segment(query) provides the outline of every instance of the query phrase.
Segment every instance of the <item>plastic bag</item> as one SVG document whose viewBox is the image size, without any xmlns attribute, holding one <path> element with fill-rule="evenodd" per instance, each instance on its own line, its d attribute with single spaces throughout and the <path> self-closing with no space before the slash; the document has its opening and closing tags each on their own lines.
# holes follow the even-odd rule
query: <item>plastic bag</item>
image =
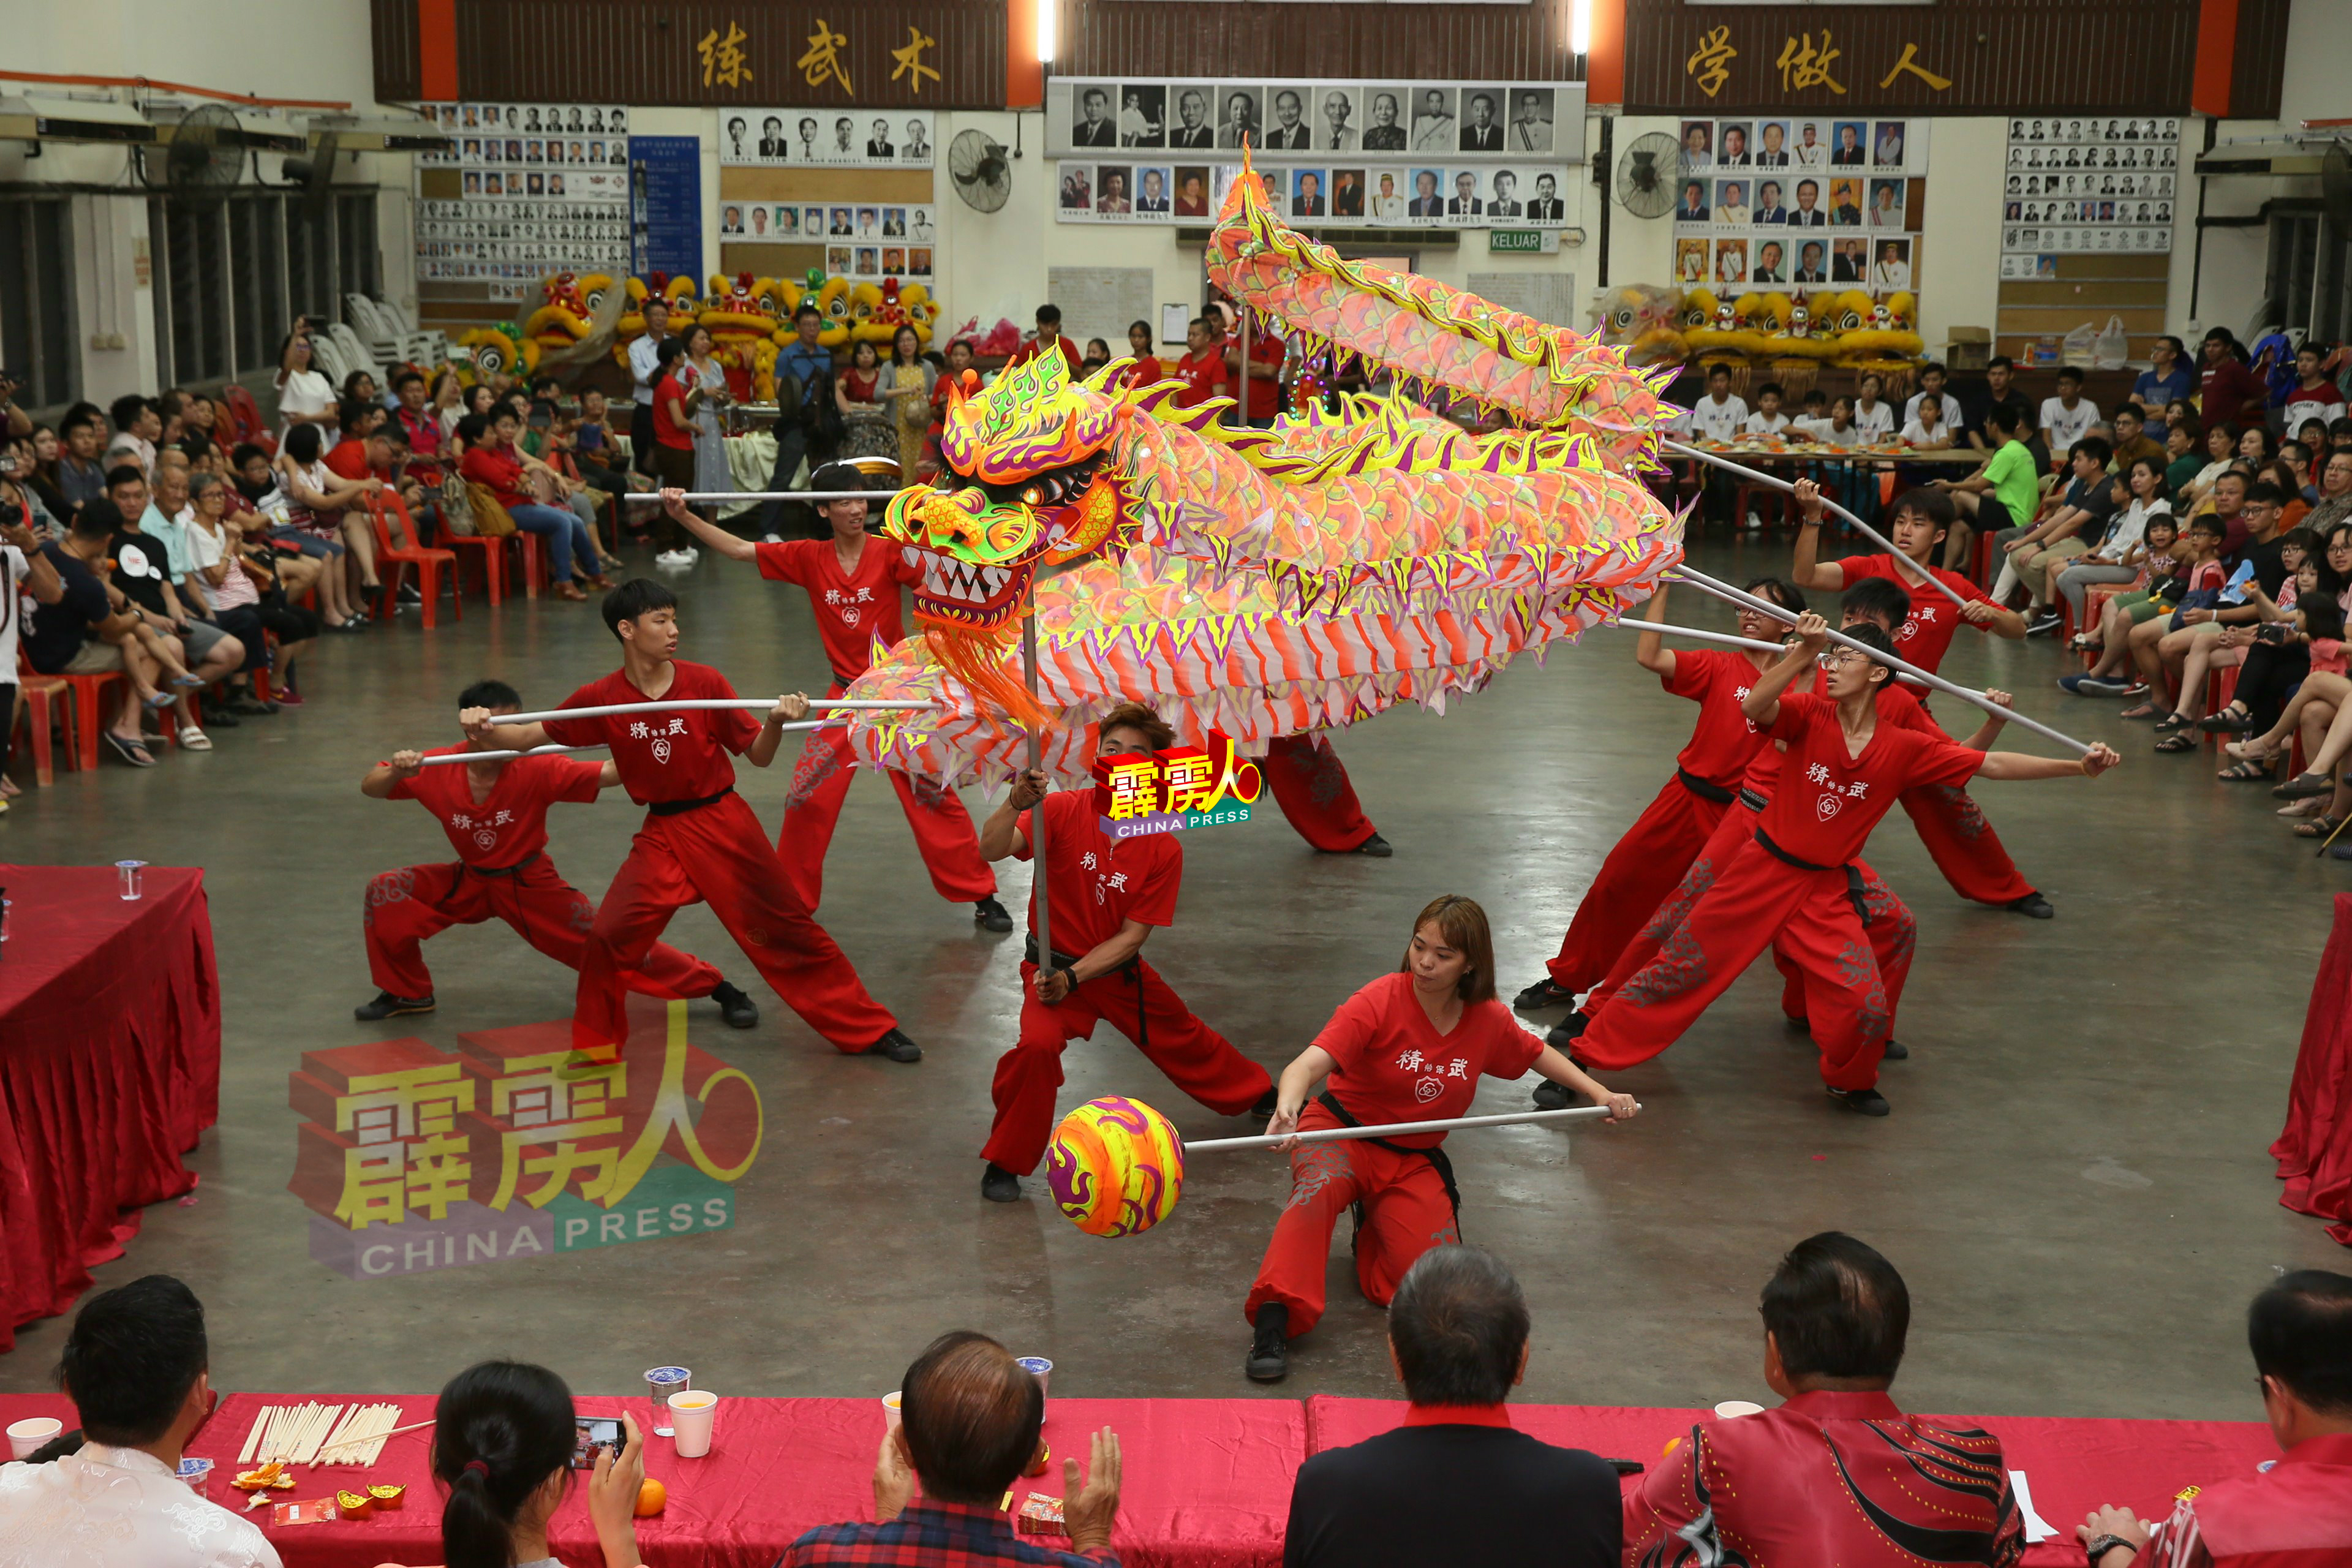
<svg viewBox="0 0 2352 1568">
<path fill-rule="evenodd" d="M 2095 324 L 2087 321 L 2065 334 L 2062 349 L 2061 364 L 2086 367 L 2092 361 L 2098 334 Z"/>
<path fill-rule="evenodd" d="M 2094 344 L 2091 361 L 2095 369 L 2115 370 L 2126 367 L 2129 355 L 2128 338 L 2119 315 L 2111 315 L 2105 329 L 2099 333 Z"/>
</svg>

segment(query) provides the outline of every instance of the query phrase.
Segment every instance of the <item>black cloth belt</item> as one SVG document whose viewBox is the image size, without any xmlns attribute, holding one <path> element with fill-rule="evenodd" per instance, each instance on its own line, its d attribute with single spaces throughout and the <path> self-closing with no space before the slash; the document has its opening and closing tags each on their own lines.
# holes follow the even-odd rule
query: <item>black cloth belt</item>
<svg viewBox="0 0 2352 1568">
<path fill-rule="evenodd" d="M 1870 918 L 1864 895 L 1863 879 L 1857 867 L 1852 863 L 1833 867 L 1814 864 L 1794 856 L 1777 845 L 1759 826 L 1755 834 L 1755 842 L 1776 858 L 1794 868 L 1815 872 L 1839 870 L 1843 871 L 1847 884 L 1847 894 L 1861 924 L 1867 926 Z"/>
<path fill-rule="evenodd" d="M 1719 805 L 1729 805 L 1735 797 L 1731 791 L 1699 777 L 1678 766 L 1675 776 L 1686 790 L 1700 798 Z"/>
<path fill-rule="evenodd" d="M 651 815 L 664 817 L 677 816 L 711 805 L 734 793 L 730 786 L 716 793 L 703 796 L 683 800 L 647 803 L 646 808 Z"/>
<path fill-rule="evenodd" d="M 1100 979 L 1127 974 L 1132 981 L 1136 992 L 1137 1030 L 1136 1046 L 1149 1055 L 1148 1017 L 1145 1011 L 1140 957 L 1139 953 Z M 1024 961 L 1034 966 L 1039 966 L 1039 948 L 1034 932 L 1024 935 Z M 1054 950 L 1050 954 L 1050 964 L 1043 966 L 1066 971 L 1071 971 L 1078 959 Z M 1073 989 L 1079 984 L 1073 976 Z"/>
<path fill-rule="evenodd" d="M 1454 1213 L 1458 1240 L 1460 1196 L 1454 1170 L 1442 1144 L 1423 1148 L 1409 1147 L 1386 1139 L 1374 1137 L 1356 1141 L 1370 1143 L 1395 1153 L 1425 1158 L 1438 1174 Z M 1360 1127 L 1365 1125 L 1342 1105 L 1328 1088 L 1316 1100 L 1347 1127 Z M 1363 1203 L 1360 1200 L 1352 1206 L 1357 1229 L 1360 1232 L 1363 1223 Z"/>
<path fill-rule="evenodd" d="M 1759 813 L 1766 809 L 1769 804 L 1769 798 L 1754 790 L 1743 787 L 1738 793 L 1738 802 L 1749 809 Z"/>
<path fill-rule="evenodd" d="M 465 870 L 488 878 L 505 878 L 513 876 L 542 858 L 544 851 L 535 851 L 521 859 L 505 867 L 492 868 L 460 862 Z"/>
</svg>

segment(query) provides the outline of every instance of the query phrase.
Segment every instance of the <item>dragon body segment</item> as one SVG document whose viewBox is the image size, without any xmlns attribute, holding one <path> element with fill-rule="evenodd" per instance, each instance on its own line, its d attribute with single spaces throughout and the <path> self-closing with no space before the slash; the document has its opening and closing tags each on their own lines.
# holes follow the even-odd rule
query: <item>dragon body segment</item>
<svg viewBox="0 0 2352 1568">
<path fill-rule="evenodd" d="M 1151 701 L 1188 742 L 1214 727 L 1253 753 L 1281 734 L 1353 722 L 1409 700 L 1441 710 L 1452 695 L 1476 691 L 1514 658 L 1617 615 L 1680 557 L 1679 524 L 1632 473 L 1654 456 L 1655 388 L 1616 351 L 1425 280 L 1348 262 L 1279 225 L 1252 174 L 1237 181 L 1212 246 L 1212 274 L 1284 332 L 1307 335 L 1400 378 L 1509 413 L 1518 426 L 1475 436 L 1402 396 L 1350 395 L 1259 430 L 1226 426 L 1227 400 L 1180 406 L 1181 383 L 1131 386 L 1124 360 L 1079 383 L 1052 353 L 950 394 L 938 484 L 899 491 L 887 504 L 882 535 L 919 574 L 913 603 L 921 634 L 880 655 L 855 695 L 938 699 L 942 713 L 860 719 L 851 735 L 862 761 L 935 777 L 996 783 L 1026 761 L 1018 626 L 1034 595 L 1048 769 L 1085 773 L 1084 721 L 1126 700 Z"/>
</svg>

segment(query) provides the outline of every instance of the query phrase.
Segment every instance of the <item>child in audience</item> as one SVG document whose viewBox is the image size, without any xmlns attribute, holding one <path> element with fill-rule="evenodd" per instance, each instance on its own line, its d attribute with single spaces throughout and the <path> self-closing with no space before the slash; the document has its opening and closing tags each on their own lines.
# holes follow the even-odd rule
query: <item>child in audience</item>
<svg viewBox="0 0 2352 1568">
<path fill-rule="evenodd" d="M 2098 629 L 2079 634 L 2072 640 L 2078 652 L 2101 647 L 2104 655 L 2091 671 L 2062 678 L 2057 684 L 2074 696 L 2135 695 L 2141 688 L 2122 667 L 2127 658 L 2127 634 L 2137 625 L 2168 616 L 2187 585 L 2181 571 L 2187 549 L 2176 521 L 2168 511 L 2147 517 L 2140 543 L 2126 552 L 2124 563 L 2139 568 L 2135 589 L 2109 598 L 2103 607 Z"/>
<path fill-rule="evenodd" d="M 2147 700 L 2120 714 L 2124 719 L 2162 719 L 2165 710 L 2158 696 L 2164 685 L 2162 662 L 2156 645 L 2168 633 L 2181 628 L 2183 615 L 2189 609 L 2209 608 L 2220 602 L 2231 574 L 2221 559 L 2224 532 L 2222 522 L 2210 514 L 2191 520 L 2187 533 L 2188 555 L 2182 574 L 2185 586 L 2171 612 L 2134 625 L 2124 642 L 2148 694 Z"/>
<path fill-rule="evenodd" d="M 1780 411 L 1783 390 L 1777 383 L 1765 383 L 1758 390 L 1758 409 L 1748 416 L 1745 426 L 1746 433 L 1751 435 L 1780 435 L 1788 430 L 1790 424 L 1788 416 Z"/>
<path fill-rule="evenodd" d="M 1857 398 L 1853 407 L 1853 423 L 1861 432 L 1864 445 L 1874 445 L 1888 441 L 1895 428 L 1895 409 L 1884 399 L 1884 379 L 1874 372 L 1864 375 L 1857 388 Z"/>
</svg>

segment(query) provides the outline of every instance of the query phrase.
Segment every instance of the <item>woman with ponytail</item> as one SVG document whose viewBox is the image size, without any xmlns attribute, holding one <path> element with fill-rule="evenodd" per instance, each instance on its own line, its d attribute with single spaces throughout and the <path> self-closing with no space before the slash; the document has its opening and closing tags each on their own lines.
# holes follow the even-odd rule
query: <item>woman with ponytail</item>
<svg viewBox="0 0 2352 1568">
<path fill-rule="evenodd" d="M 462 1372 L 443 1389 L 436 1407 L 433 1449 L 433 1472 L 446 1492 L 442 1526 L 446 1568 L 565 1568 L 548 1549 L 548 1524 L 567 1494 L 575 1429 L 573 1400 L 563 1380 L 547 1368 L 510 1362 L 484 1362 Z M 637 1568 L 641 1562 L 634 1532 L 634 1509 L 643 1479 L 642 1441 L 634 1417 L 624 1415 L 627 1441 L 619 1456 L 600 1449 L 587 1485 L 588 1510 L 606 1568 Z"/>
</svg>

